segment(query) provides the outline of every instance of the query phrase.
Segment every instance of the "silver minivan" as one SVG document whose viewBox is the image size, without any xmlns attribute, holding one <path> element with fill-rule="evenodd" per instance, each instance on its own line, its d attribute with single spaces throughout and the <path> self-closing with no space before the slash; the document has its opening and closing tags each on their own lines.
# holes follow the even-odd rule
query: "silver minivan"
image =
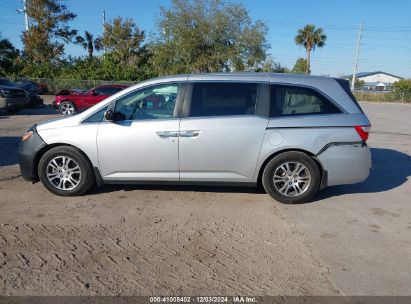
<svg viewBox="0 0 411 304">
<path fill-rule="evenodd" d="M 269 195 L 280 202 L 289 203 L 299 203 L 311 200 L 319 189 L 333 185 L 359 183 L 368 177 L 371 167 L 371 157 L 369 148 L 366 143 L 371 124 L 351 93 L 347 80 L 325 77 L 262 73 L 220 73 L 216 74 L 182 75 L 159 78 L 142 82 L 110 97 L 80 114 L 35 124 L 23 137 L 19 150 L 19 159 L 22 176 L 34 182 L 40 180 L 49 191 L 62 196 L 80 195 L 86 192 L 95 184 L 99 186 L 114 183 L 232 184 L 245 186 L 262 184 Z"/>
</svg>

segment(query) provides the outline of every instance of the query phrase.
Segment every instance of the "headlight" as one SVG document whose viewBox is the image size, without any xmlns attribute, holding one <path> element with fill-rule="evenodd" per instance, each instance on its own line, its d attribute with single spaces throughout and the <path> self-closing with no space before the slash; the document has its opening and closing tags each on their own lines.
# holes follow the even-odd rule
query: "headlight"
<svg viewBox="0 0 411 304">
<path fill-rule="evenodd" d="M 5 95 L 10 94 L 10 91 L 8 90 L 3 89 L 1 90 L 0 91 L 0 95 L 1 97 L 5 97 Z"/>
<path fill-rule="evenodd" d="M 30 130 L 26 132 L 22 137 L 22 142 L 26 141 L 32 137 L 33 133 L 34 132 Z"/>
</svg>

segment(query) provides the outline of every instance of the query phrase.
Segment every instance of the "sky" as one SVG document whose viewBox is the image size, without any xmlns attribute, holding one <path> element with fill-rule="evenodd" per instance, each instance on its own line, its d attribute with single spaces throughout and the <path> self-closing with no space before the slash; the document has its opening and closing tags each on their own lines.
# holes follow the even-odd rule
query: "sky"
<svg viewBox="0 0 411 304">
<path fill-rule="evenodd" d="M 297 58 L 306 56 L 304 48 L 296 45 L 294 39 L 298 29 L 309 23 L 322 27 L 328 38 L 325 47 L 316 49 L 312 55 L 312 74 L 338 76 L 352 74 L 360 23 L 364 24 L 359 57 L 358 72 L 382 71 L 411 79 L 411 0 L 327 0 L 228 0 L 243 4 L 249 12 L 253 20 L 263 20 L 269 28 L 267 39 L 271 47 L 269 52 L 275 60 L 288 68 L 292 68 Z M 137 25 L 149 35 L 154 31 L 159 15 L 159 6 L 169 7 L 171 0 L 63 0 L 69 10 L 77 14 L 77 18 L 70 25 L 81 33 L 86 30 L 97 36 L 102 34 L 102 12 L 105 11 L 107 20 L 120 16 L 134 19 Z M 3 38 L 7 38 L 21 50 L 21 33 L 24 29 L 24 16 L 15 10 L 23 7 L 22 0 L 0 0 L 0 31 Z M 68 45 L 65 53 L 75 56 L 85 55 L 87 51 L 76 45 Z"/>
</svg>

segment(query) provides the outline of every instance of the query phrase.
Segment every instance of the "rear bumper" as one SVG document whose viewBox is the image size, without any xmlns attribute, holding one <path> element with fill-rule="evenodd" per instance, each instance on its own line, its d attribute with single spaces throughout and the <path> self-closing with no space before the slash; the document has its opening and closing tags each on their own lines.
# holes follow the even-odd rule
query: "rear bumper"
<svg viewBox="0 0 411 304">
<path fill-rule="evenodd" d="M 369 147 L 364 143 L 358 142 L 360 143 L 337 143 L 329 145 L 324 149 L 321 152 L 317 157 L 320 161 L 327 172 L 327 186 L 359 183 L 364 181 L 368 178 L 372 165 L 371 153 Z"/>
<path fill-rule="evenodd" d="M 38 134 L 34 126 L 33 130 L 32 128 L 33 134 L 31 138 L 25 141 L 20 143 L 18 153 L 19 163 L 21 174 L 23 178 L 29 181 L 34 181 L 38 180 L 37 172 L 35 172 L 35 163 L 37 155 L 40 150 L 46 146 L 46 144 Z"/>
</svg>

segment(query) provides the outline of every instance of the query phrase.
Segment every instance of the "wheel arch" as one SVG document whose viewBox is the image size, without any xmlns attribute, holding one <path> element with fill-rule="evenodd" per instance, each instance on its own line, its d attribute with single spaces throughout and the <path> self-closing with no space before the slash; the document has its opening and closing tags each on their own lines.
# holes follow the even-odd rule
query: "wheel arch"
<svg viewBox="0 0 411 304">
<path fill-rule="evenodd" d="M 91 161 L 90 157 L 81 149 L 76 146 L 66 143 L 55 143 L 51 144 L 48 144 L 38 151 L 34 159 L 33 168 L 33 175 L 35 180 L 37 181 L 39 180 L 38 171 L 38 167 L 40 160 L 46 152 L 56 147 L 58 147 L 65 146 L 74 148 L 79 151 L 84 158 L 88 161 L 90 165 L 94 168 L 93 164 Z"/>
<path fill-rule="evenodd" d="M 267 157 L 266 158 L 258 169 L 257 183 L 260 187 L 262 184 L 262 175 L 264 170 L 266 166 L 272 159 L 278 155 L 288 152 L 301 152 L 309 156 L 314 160 L 318 167 L 320 171 L 321 177 L 321 182 L 320 189 L 321 189 L 325 188 L 327 181 L 327 172 L 324 168 L 320 160 L 313 153 L 303 149 L 297 148 L 286 148 L 288 149 L 284 149 L 277 151 L 274 152 Z"/>
</svg>

